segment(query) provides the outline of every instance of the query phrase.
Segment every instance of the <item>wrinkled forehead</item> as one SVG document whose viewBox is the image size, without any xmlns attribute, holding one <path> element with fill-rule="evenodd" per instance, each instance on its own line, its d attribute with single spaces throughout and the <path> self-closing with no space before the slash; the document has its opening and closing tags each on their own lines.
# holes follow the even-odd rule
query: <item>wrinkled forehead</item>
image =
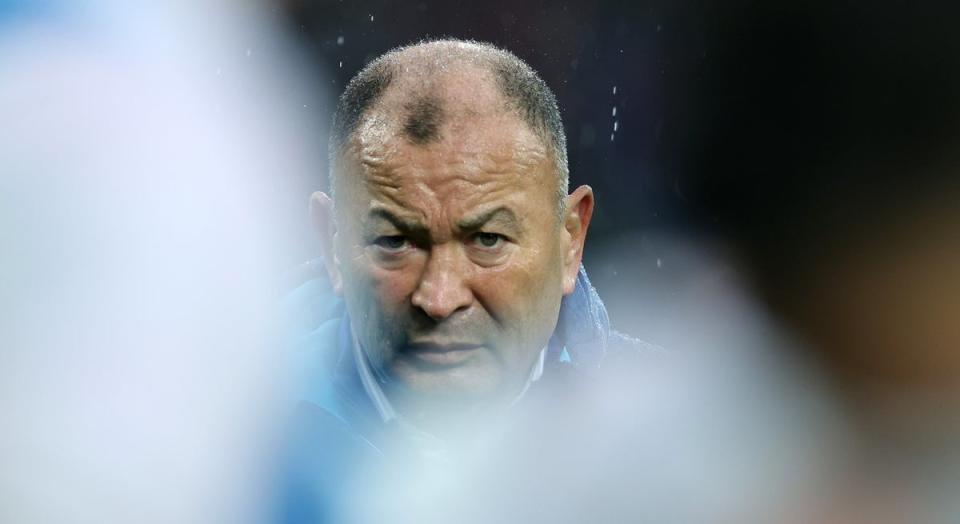
<svg viewBox="0 0 960 524">
<path fill-rule="evenodd" d="M 488 69 L 462 64 L 454 68 L 447 68 L 440 72 L 415 69 L 406 69 L 365 113 L 360 120 L 353 136 L 362 140 L 372 138 L 374 132 L 381 141 L 396 135 L 415 145 L 424 145 L 464 135 L 464 125 L 482 126 L 519 118 L 512 109 L 498 87 L 494 76 Z"/>
<path fill-rule="evenodd" d="M 507 112 L 494 115 L 474 115 L 447 123 L 438 139 L 427 143 L 417 143 L 409 138 L 402 124 L 388 118 L 370 118 L 363 122 L 347 152 L 343 186 L 347 191 L 338 200 L 353 200 L 352 205 L 363 207 L 368 199 L 391 202 L 403 207 L 427 208 L 433 203 L 452 209 L 500 198 L 536 193 L 553 194 L 547 153 L 537 136 L 528 130 L 524 124 Z"/>
<path fill-rule="evenodd" d="M 515 115 L 504 111 L 483 113 L 465 112 L 439 120 L 435 115 L 415 114 L 399 114 L 394 111 L 372 111 L 360 123 L 348 146 L 346 154 L 353 163 L 372 168 L 391 166 L 414 162 L 418 159 L 438 161 L 512 163 L 526 171 L 535 168 L 546 156 L 546 150 L 539 137 L 534 133 Z M 427 112 L 435 110 L 430 107 L 418 107 L 413 110 Z"/>
<path fill-rule="evenodd" d="M 542 140 L 505 102 L 492 82 L 474 79 L 471 84 L 461 75 L 455 75 L 440 84 L 441 89 L 414 90 L 402 85 L 385 93 L 382 99 L 365 113 L 344 150 L 342 158 L 344 185 L 354 185 L 358 182 L 403 184 L 412 180 L 441 182 L 446 178 L 475 179 L 479 181 L 491 181 L 504 175 L 526 178 L 511 181 L 520 184 L 524 182 L 544 183 L 530 178 L 548 174 L 551 169 L 546 148 Z"/>
</svg>

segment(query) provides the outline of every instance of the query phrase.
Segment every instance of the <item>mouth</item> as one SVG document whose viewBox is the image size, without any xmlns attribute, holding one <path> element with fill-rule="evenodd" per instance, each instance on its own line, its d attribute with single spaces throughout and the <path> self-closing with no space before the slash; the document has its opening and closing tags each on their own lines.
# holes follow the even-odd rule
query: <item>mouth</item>
<svg viewBox="0 0 960 524">
<path fill-rule="evenodd" d="M 472 357 L 475 352 L 484 346 L 479 344 L 467 343 L 446 343 L 424 342 L 415 342 L 406 346 L 404 352 L 410 357 L 425 363 L 442 367 L 457 365 Z"/>
</svg>

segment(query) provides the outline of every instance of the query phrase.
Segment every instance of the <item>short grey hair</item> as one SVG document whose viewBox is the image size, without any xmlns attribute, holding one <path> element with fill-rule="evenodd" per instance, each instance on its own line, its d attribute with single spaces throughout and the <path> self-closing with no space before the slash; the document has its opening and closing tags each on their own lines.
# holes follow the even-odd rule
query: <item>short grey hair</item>
<svg viewBox="0 0 960 524">
<path fill-rule="evenodd" d="M 564 128 L 555 96 L 539 75 L 521 59 L 512 53 L 488 43 L 455 39 L 424 40 L 391 50 L 372 61 L 351 79 L 339 100 L 334 115 L 329 141 L 329 173 L 331 193 L 335 193 L 338 161 L 366 111 L 372 107 L 403 70 L 397 65 L 403 53 L 427 46 L 437 46 L 439 51 L 430 55 L 438 71 L 450 64 L 465 63 L 481 67 L 491 72 L 502 95 L 512 109 L 544 143 L 553 159 L 557 183 L 558 212 L 562 214 L 569 185 L 569 172 Z M 423 144 L 435 137 L 442 110 L 428 97 L 422 97 L 411 103 L 411 115 L 403 129 L 414 143 Z"/>
</svg>

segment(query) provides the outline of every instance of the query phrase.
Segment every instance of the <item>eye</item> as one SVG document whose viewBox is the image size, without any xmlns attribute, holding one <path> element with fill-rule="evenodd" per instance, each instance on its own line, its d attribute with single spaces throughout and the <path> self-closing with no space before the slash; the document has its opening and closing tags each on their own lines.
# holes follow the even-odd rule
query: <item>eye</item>
<svg viewBox="0 0 960 524">
<path fill-rule="evenodd" d="M 498 247 L 504 239 L 502 235 L 494 233 L 484 232 L 476 233 L 473 238 L 475 243 L 481 247 L 489 249 Z"/>
<path fill-rule="evenodd" d="M 373 243 L 378 247 L 387 251 L 398 251 L 403 249 L 409 245 L 407 238 L 401 235 L 388 235 L 386 236 L 381 236 L 374 239 Z"/>
</svg>

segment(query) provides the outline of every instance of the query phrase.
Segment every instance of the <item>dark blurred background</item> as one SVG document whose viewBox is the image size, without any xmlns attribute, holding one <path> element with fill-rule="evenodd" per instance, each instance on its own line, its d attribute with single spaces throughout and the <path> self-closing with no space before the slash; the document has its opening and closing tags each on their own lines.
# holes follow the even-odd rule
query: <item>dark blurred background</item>
<svg viewBox="0 0 960 524">
<path fill-rule="evenodd" d="M 282 2 L 291 30 L 314 63 L 328 75 L 332 94 L 337 94 L 365 63 L 395 46 L 445 36 L 487 41 L 513 51 L 541 74 L 558 98 L 568 137 L 571 185 L 588 184 L 594 188 L 598 203 L 592 224 L 586 263 L 594 281 L 611 303 L 614 322 L 641 335 L 634 322 L 636 292 L 651 298 L 676 291 L 668 274 L 672 268 L 668 256 L 655 246 L 655 234 L 663 230 L 697 231 L 691 204 L 685 196 L 665 148 L 675 148 L 690 136 L 691 100 L 709 52 L 701 26 L 706 15 L 695 6 L 598 2 L 457 2 L 426 1 L 403 3 L 376 1 L 365 2 L 299 1 Z M 328 126 L 329 110 L 319 109 L 316 116 Z M 658 311 L 647 309 L 641 317 L 657 316 Z"/>
<path fill-rule="evenodd" d="M 273 335 L 277 274 L 316 253 L 306 215 L 308 193 L 325 187 L 326 134 L 334 99 L 365 62 L 398 45 L 443 35 L 488 41 L 512 50 L 539 72 L 558 95 L 568 137 L 572 183 L 593 185 L 598 203 L 585 262 L 619 329 L 666 347 L 675 358 L 642 373 L 625 366 L 623 378 L 580 397 L 637 399 L 579 429 L 602 438 L 603 446 L 575 450 L 608 457 L 614 469 L 597 483 L 575 471 L 572 490 L 542 484 L 559 497 L 611 511 L 661 511 L 673 521 L 781 522 L 770 518 L 717 518 L 716 510 L 772 508 L 795 522 L 960 522 L 960 216 L 960 9 L 945 2 L 789 1 L 526 2 L 261 0 L 256 2 L 0 0 L 0 237 L 5 248 L 0 283 L 0 409 L 10 420 L 0 433 L 0 522 L 113 522 L 136 511 L 150 522 L 255 521 L 275 478 L 263 474 L 263 442 L 273 442 L 288 410 L 276 406 L 298 382 L 280 370 L 290 364 Z M 555 478 L 535 468 L 520 475 L 520 482 Z"/>
<path fill-rule="evenodd" d="M 597 204 L 585 261 L 619 328 L 656 341 L 660 322 L 677 314 L 668 307 L 693 279 L 735 273 L 761 304 L 802 337 L 824 347 L 841 346 L 853 354 L 870 354 L 894 338 L 900 356 L 905 345 L 924 343 L 951 354 L 960 336 L 948 327 L 960 310 L 954 296 L 952 236 L 957 222 L 957 172 L 960 57 L 956 7 L 912 2 L 707 2 L 686 0 L 663 2 L 475 2 L 422 0 L 418 2 L 286 0 L 278 8 L 309 59 L 329 77 L 333 95 L 368 61 L 392 47 L 427 38 L 449 36 L 488 41 L 513 51 L 538 71 L 557 94 L 568 136 L 571 184 L 589 184 L 596 190 Z M 942 318 L 925 341 L 910 316 Z M 876 324 L 905 326 L 898 335 L 866 336 Z M 892 289 L 914 275 L 928 280 L 903 285 L 909 292 Z M 316 117 L 326 124 L 330 114 L 318 110 Z"/>
</svg>

